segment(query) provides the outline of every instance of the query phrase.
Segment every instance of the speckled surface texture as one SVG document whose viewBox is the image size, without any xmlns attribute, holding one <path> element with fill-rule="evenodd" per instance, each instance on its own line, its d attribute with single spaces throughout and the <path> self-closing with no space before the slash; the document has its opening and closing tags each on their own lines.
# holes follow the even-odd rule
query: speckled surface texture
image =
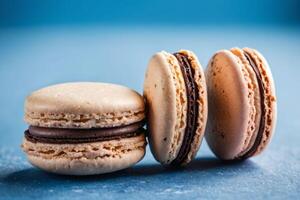
<svg viewBox="0 0 300 200">
<path fill-rule="evenodd" d="M 0 30 L 0 86 L 1 92 L 0 133 L 0 199 L 117 199 L 230 199 L 234 198 L 253 199 L 298 199 L 300 194 L 300 109 L 298 105 L 300 100 L 299 87 L 299 75 L 300 29 L 290 28 L 275 28 L 255 29 L 240 27 L 228 27 L 223 29 L 211 27 L 178 29 L 155 27 L 144 28 L 140 27 L 125 28 L 105 27 L 63 28 L 6 29 Z M 171 52 L 183 48 L 192 50 L 197 54 L 202 65 L 205 67 L 211 55 L 219 49 L 224 48 L 228 49 L 234 46 L 247 46 L 259 49 L 268 60 L 271 66 L 277 88 L 278 100 L 278 122 L 276 132 L 272 142 L 267 150 L 261 155 L 240 163 L 224 163 L 215 158 L 204 142 L 195 160 L 187 167 L 183 169 L 171 169 L 160 166 L 153 158 L 148 148 L 145 159 L 132 168 L 112 174 L 84 177 L 60 176 L 46 173 L 31 166 L 27 161 L 19 146 L 22 140 L 23 132 L 27 125 L 23 121 L 23 103 L 27 93 L 50 84 L 68 81 L 96 81 L 111 82 L 125 85 L 141 92 L 143 84 L 144 74 L 149 57 L 155 52 L 163 49 Z"/>
</svg>

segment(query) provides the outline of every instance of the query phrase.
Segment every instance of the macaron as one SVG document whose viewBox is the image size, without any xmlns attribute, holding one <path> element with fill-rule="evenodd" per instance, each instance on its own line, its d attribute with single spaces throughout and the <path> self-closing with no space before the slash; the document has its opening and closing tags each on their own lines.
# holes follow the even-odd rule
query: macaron
<svg viewBox="0 0 300 200">
<path fill-rule="evenodd" d="M 209 103 L 209 109 L 208 122 L 206 134 L 206 139 L 209 146 L 216 156 L 224 160 L 238 160 L 245 159 L 260 153 L 266 148 L 271 139 L 275 129 L 277 112 L 277 106 L 274 82 L 270 68 L 265 58 L 257 50 L 249 48 L 233 48 L 229 50 L 219 50 L 210 60 L 206 71 L 206 75 Z"/>
<path fill-rule="evenodd" d="M 75 83 L 67 83 L 50 86 L 36 91 L 27 97 L 25 104 L 25 121 L 29 124 L 29 128 L 25 132 L 22 148 L 27 155 L 29 162 L 35 166 L 46 171 L 59 174 L 74 175 L 87 175 L 108 173 L 130 167 L 142 159 L 145 153 L 146 141 L 144 131 L 145 107 L 143 97 L 136 92 L 126 87 L 118 85 L 105 83 L 81 82 Z"/>
<path fill-rule="evenodd" d="M 196 56 L 193 52 L 186 50 L 181 50 L 172 54 L 164 51 L 156 53 L 150 60 L 145 76 L 144 87 L 144 96 L 146 100 L 147 109 L 147 126 L 150 148 L 156 160 L 164 165 L 182 166 L 188 164 L 195 156 L 201 144 L 206 124 L 207 116 L 207 95 L 205 78 L 204 73 Z"/>
</svg>

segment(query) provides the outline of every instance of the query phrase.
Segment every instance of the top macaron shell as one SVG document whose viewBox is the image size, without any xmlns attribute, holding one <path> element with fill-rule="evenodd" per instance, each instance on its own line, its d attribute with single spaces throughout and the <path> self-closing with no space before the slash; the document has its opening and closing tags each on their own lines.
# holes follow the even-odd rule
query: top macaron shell
<svg viewBox="0 0 300 200">
<path fill-rule="evenodd" d="M 164 164 L 170 164 L 177 156 L 183 141 L 187 115 L 187 101 L 185 84 L 178 61 L 175 56 L 164 51 L 162 51 L 154 55 L 150 60 L 146 74 L 144 85 L 144 95 L 147 101 L 148 109 L 147 115 L 148 121 L 149 142 L 151 150 L 156 160 Z M 207 116 L 206 97 L 206 84 L 204 79 L 204 75 L 196 56 L 190 51 L 183 50 L 179 52 L 187 55 L 192 64 L 192 66 L 195 70 L 195 80 L 199 89 L 199 94 L 201 94 L 199 101 L 201 105 L 199 109 L 198 126 L 191 145 L 191 149 L 186 159 L 182 164 L 188 163 L 196 154 L 199 148 L 203 135 Z"/>
<path fill-rule="evenodd" d="M 256 151 L 253 155 L 257 154 L 262 151 L 270 140 L 276 123 L 276 110 L 275 91 L 273 79 L 268 64 L 261 54 L 252 49 L 246 48 L 242 49 L 234 48 L 230 50 L 222 50 L 216 53 L 209 62 L 206 72 L 206 77 L 208 89 L 209 107 L 210 110 L 208 119 L 206 139 L 213 152 L 222 159 L 229 160 L 242 157 L 254 144 L 260 124 L 261 106 L 261 97 L 256 76 L 247 59 L 244 55 L 244 51 L 250 53 L 259 67 L 260 72 L 263 76 L 264 86 L 267 90 L 268 94 L 266 94 L 267 100 L 266 104 L 269 112 L 268 123 L 262 141 Z"/>
<path fill-rule="evenodd" d="M 143 98 L 136 92 L 123 86 L 112 84 L 88 82 L 78 82 L 76 83 L 65 83 L 47 87 L 34 92 L 29 96 L 27 98 L 25 104 L 25 121 L 29 124 L 34 126 L 58 128 L 95 128 L 119 126 L 129 124 L 143 120 L 145 116 L 144 111 L 145 110 Z"/>
</svg>

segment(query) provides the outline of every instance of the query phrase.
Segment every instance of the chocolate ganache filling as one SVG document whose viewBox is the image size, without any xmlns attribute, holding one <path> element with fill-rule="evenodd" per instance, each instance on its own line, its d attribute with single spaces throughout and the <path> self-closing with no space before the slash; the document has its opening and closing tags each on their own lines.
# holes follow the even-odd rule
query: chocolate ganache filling
<svg viewBox="0 0 300 200">
<path fill-rule="evenodd" d="M 245 154 L 240 157 L 240 159 L 245 159 L 253 155 L 254 154 L 261 143 L 262 141 L 265 128 L 265 123 L 266 119 L 265 116 L 266 110 L 264 102 L 265 102 L 265 93 L 264 95 L 265 88 L 263 82 L 262 77 L 256 64 L 249 53 L 245 52 L 244 53 L 244 54 L 253 70 L 254 70 L 258 84 L 260 94 L 261 104 L 260 102 L 261 110 L 261 117 L 260 121 L 259 128 L 256 138 L 253 145 Z"/>
<path fill-rule="evenodd" d="M 198 114 L 198 105 L 197 101 L 199 93 L 197 85 L 194 79 L 195 72 L 193 68 L 192 69 L 191 64 L 187 56 L 181 53 L 174 53 L 173 55 L 176 57 L 179 63 L 181 71 L 182 72 L 185 83 L 187 98 L 187 119 L 186 123 L 187 125 L 185 130 L 185 134 L 183 138 L 183 141 L 178 154 L 176 158 L 172 161 L 172 164 L 181 164 L 187 158 L 188 154 L 190 151 L 194 136 L 196 131 Z"/>
<path fill-rule="evenodd" d="M 38 127 L 34 126 L 29 126 L 29 129 L 25 131 L 25 138 L 32 142 L 37 142 L 59 144 L 70 144 L 92 142 L 104 141 L 116 139 L 127 138 L 136 136 L 142 133 L 144 129 L 143 128 L 145 121 L 141 121 L 128 125 L 120 126 L 116 127 L 102 128 L 80 129 L 51 128 Z"/>
</svg>

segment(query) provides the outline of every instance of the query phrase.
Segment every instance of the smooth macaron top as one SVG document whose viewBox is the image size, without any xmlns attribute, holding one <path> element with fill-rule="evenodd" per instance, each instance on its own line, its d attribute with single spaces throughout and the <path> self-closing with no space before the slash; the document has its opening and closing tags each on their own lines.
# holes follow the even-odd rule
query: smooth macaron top
<svg viewBox="0 0 300 200">
<path fill-rule="evenodd" d="M 276 120 L 276 99 L 274 83 L 268 63 L 258 51 L 248 48 L 241 49 L 237 48 L 229 50 L 222 50 L 217 52 L 211 59 L 206 70 L 209 104 L 209 113 L 206 137 L 208 143 L 213 152 L 219 157 L 226 160 L 248 158 L 261 152 L 269 142 L 274 131 Z"/>
<path fill-rule="evenodd" d="M 126 87 L 118 85 L 105 83 L 85 82 L 74 82 L 55 85 L 43 88 L 34 92 L 27 97 L 25 104 L 25 121 L 30 125 L 42 127 L 65 128 L 92 128 L 111 127 L 125 125 L 143 120 L 145 116 L 144 111 L 145 110 L 143 98 L 136 92 Z"/>
<path fill-rule="evenodd" d="M 206 85 L 203 72 L 200 64 L 197 58 L 191 51 L 182 50 L 174 54 L 171 54 L 164 51 L 156 53 L 150 60 L 148 66 L 145 78 L 144 87 L 144 96 L 146 100 L 148 108 L 147 117 L 148 122 L 147 126 L 149 134 L 149 142 L 151 150 L 156 160 L 164 164 L 172 164 L 181 154 L 185 157 L 181 159 L 179 164 L 185 164 L 191 161 L 196 154 L 200 145 L 203 136 L 207 115 Z M 179 57 L 189 63 L 193 75 L 187 81 L 184 76 L 178 59 Z M 194 130 L 186 136 L 186 129 L 191 128 L 187 121 L 190 116 L 196 116 Z M 192 97 L 187 96 L 188 89 L 197 90 L 197 94 Z M 196 111 L 192 111 L 188 113 L 190 100 L 196 106 Z M 186 150 L 182 151 L 183 145 L 188 145 Z M 190 81 L 189 84 L 185 82 Z"/>
</svg>

